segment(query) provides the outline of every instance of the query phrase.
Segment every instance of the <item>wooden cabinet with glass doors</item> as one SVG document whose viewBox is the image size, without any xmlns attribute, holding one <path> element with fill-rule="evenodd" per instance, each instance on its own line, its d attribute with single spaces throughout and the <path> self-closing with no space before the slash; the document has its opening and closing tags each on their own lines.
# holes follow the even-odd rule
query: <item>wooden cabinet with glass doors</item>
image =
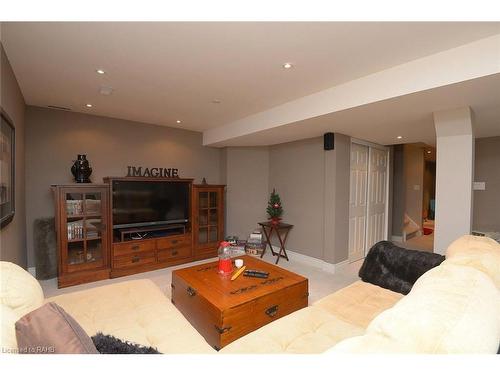
<svg viewBox="0 0 500 375">
<path fill-rule="evenodd" d="M 58 251 L 58 284 L 59 288 L 110 278 L 109 253 L 109 208 L 108 203 L 109 185 L 87 184 L 73 184 L 71 185 L 56 185 L 52 187 L 55 200 L 56 224 Z"/>
<path fill-rule="evenodd" d="M 195 259 L 203 259 L 217 256 L 217 252 L 219 244 L 224 238 L 224 195 L 225 185 L 193 185 L 193 192 L 192 207 L 193 211 L 192 216 L 194 218 L 193 229 L 193 243 Z"/>
</svg>

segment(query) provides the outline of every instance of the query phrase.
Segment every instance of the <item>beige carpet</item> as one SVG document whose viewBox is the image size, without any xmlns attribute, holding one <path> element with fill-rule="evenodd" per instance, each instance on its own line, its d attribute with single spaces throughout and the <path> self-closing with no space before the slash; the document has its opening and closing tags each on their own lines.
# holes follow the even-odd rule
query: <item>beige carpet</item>
<svg viewBox="0 0 500 375">
<path fill-rule="evenodd" d="M 278 265 L 284 268 L 308 278 L 309 282 L 309 302 L 310 304 L 358 280 L 357 273 L 362 264 L 362 260 L 349 264 L 344 265 L 333 274 L 320 268 L 307 263 L 292 259 L 288 262 L 282 258 Z M 106 280 L 60 289 L 57 288 L 57 280 L 55 279 L 40 281 L 46 298 L 75 291 L 83 290 L 98 286 L 106 285 L 127 280 L 141 279 L 145 278 L 150 279 L 168 296 L 170 296 L 170 287 L 172 270 L 192 265 L 205 263 L 211 260 L 205 260 L 187 264 L 144 273 L 113 279 Z M 275 258 L 268 252 L 263 259 L 274 264 Z"/>
</svg>

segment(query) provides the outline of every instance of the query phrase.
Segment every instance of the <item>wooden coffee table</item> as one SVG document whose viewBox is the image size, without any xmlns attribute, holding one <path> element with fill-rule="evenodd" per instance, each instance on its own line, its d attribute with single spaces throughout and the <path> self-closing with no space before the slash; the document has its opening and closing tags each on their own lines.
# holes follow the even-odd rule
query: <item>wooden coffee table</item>
<svg viewBox="0 0 500 375">
<path fill-rule="evenodd" d="M 242 275 L 232 282 L 229 277 L 223 277 L 217 273 L 218 262 L 213 262 L 172 271 L 172 302 L 207 341 L 211 345 L 218 350 L 237 339 L 273 321 L 302 308 L 307 307 L 308 303 L 308 280 L 301 276 L 251 256 L 241 256 L 248 269 L 254 269 L 269 272 L 269 277 L 265 279 L 246 277 Z"/>
</svg>

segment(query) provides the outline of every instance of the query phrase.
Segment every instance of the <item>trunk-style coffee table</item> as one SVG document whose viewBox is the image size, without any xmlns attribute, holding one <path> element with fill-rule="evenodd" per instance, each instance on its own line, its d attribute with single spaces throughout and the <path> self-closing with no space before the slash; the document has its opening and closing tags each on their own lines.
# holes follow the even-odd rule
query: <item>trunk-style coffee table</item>
<svg viewBox="0 0 500 375">
<path fill-rule="evenodd" d="M 217 273 L 218 261 L 172 271 L 172 302 L 207 341 L 211 345 L 218 350 L 237 339 L 273 321 L 302 308 L 307 307 L 308 303 L 308 280 L 301 276 L 251 256 L 242 256 L 246 269 L 261 270 L 269 273 L 269 277 L 265 279 L 246 277 L 241 275 L 234 281 Z"/>
</svg>

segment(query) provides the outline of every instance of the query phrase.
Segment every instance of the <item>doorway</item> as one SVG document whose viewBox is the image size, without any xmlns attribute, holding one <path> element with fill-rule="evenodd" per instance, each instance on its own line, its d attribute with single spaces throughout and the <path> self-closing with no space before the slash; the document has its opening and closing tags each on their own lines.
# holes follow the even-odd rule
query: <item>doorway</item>
<svg viewBox="0 0 500 375">
<path fill-rule="evenodd" d="M 351 144 L 350 171 L 349 226 L 349 261 L 353 262 L 363 258 L 371 247 L 378 242 L 387 239 L 388 197 L 388 148 L 361 141 L 354 140 Z"/>
<path fill-rule="evenodd" d="M 433 251 L 434 241 L 434 225 L 436 174 L 436 148 L 422 143 L 413 143 L 395 146 L 393 184 L 393 207 L 398 207 L 398 210 L 393 210 L 392 225 L 392 239 L 398 246 L 421 251 Z M 400 165 L 400 169 L 396 169 L 396 165 Z"/>
</svg>

